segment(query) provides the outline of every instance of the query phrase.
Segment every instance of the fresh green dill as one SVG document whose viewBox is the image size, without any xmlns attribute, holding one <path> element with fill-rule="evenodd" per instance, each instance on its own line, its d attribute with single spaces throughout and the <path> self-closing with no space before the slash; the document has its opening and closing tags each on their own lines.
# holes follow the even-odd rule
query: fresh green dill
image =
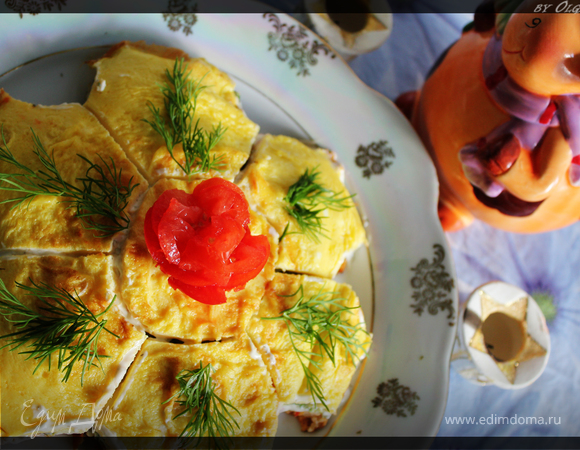
<svg viewBox="0 0 580 450">
<path fill-rule="evenodd" d="M 293 234 L 288 232 L 290 223 L 288 222 L 285 227 L 282 233 L 279 237 L 279 238 L 278 242 L 281 243 L 285 236 L 289 234 Z"/>
<path fill-rule="evenodd" d="M 219 124 L 210 132 L 203 130 L 199 125 L 199 119 L 194 119 L 197 106 L 197 99 L 200 93 L 206 86 L 201 85 L 202 79 L 196 82 L 188 78 L 191 72 L 186 72 L 187 68 L 183 58 L 177 58 L 171 74 L 167 68 L 166 73 L 167 81 L 160 88 L 164 98 L 164 104 L 169 120 L 168 124 L 160 109 L 155 107 L 152 102 L 148 102 L 149 109 L 153 116 L 153 120 L 141 119 L 152 127 L 164 140 L 167 148 L 172 158 L 186 175 L 214 170 L 220 170 L 222 166 L 222 156 L 210 155 L 210 151 L 214 148 L 223 136 L 225 129 Z M 183 165 L 174 154 L 174 148 L 178 143 L 182 145 L 185 160 Z"/>
<path fill-rule="evenodd" d="M 285 209 L 290 216 L 294 218 L 301 233 L 306 235 L 315 242 L 320 243 L 318 235 L 328 238 L 327 234 L 324 234 L 326 230 L 323 226 L 324 211 L 328 209 L 336 211 L 349 208 L 354 205 L 350 201 L 354 195 L 344 196 L 329 189 L 322 186 L 317 180 L 321 173 L 315 168 L 311 170 L 307 169 L 289 189 L 287 195 L 283 198 L 287 205 Z M 287 235 L 297 233 L 295 232 L 288 232 L 288 224 L 278 241 L 280 242 Z"/>
<path fill-rule="evenodd" d="M 361 332 L 368 335 L 363 323 L 359 322 L 354 325 L 349 322 L 348 317 L 353 311 L 361 306 L 349 307 L 344 305 L 346 299 L 338 296 L 339 292 L 324 291 L 324 286 L 314 295 L 308 298 L 304 297 L 303 284 L 295 293 L 284 297 L 292 297 L 299 296 L 297 302 L 290 308 L 282 312 L 281 316 L 273 317 L 262 317 L 261 320 L 282 320 L 286 323 L 292 347 L 298 358 L 304 372 L 306 384 L 315 404 L 319 401 L 328 410 L 320 380 L 316 374 L 311 370 L 310 365 L 321 370 L 320 362 L 326 356 L 336 366 L 336 349 L 339 344 L 345 349 L 346 359 L 356 365 L 361 351 L 366 355 L 367 349 L 364 343 L 359 341 L 357 333 Z M 314 349 L 316 344 L 320 350 L 318 353 L 311 350 L 303 350 L 296 343 L 307 343 L 309 349 Z"/>
<path fill-rule="evenodd" d="M 107 320 L 98 321 L 100 317 L 106 313 L 114 302 L 115 297 L 103 312 L 95 315 L 81 300 L 77 294 L 73 295 L 67 291 L 43 283 L 37 284 L 30 280 L 32 287 L 16 282 L 15 286 L 36 298 L 41 303 L 37 312 L 24 304 L 6 288 L 4 282 L 0 278 L 0 314 L 7 321 L 13 324 L 17 331 L 1 336 L 0 339 L 9 340 L 0 349 L 7 347 L 12 351 L 27 345 L 18 353 L 28 355 L 26 359 L 38 360 L 34 374 L 46 359 L 48 363 L 48 371 L 51 367 L 51 358 L 56 352 L 58 361 L 58 370 L 63 372 L 63 382 L 67 382 L 71 374 L 75 363 L 82 361 L 81 385 L 83 385 L 85 372 L 97 362 L 102 369 L 100 358 L 109 356 L 98 354 L 98 340 L 103 330 L 118 338 L 119 337 L 105 327 Z"/>
<path fill-rule="evenodd" d="M 22 194 L 16 197 L 2 200 L 0 204 L 15 203 L 12 207 L 17 207 L 37 196 L 54 196 L 63 198 L 62 202 L 70 203 L 70 207 L 76 209 L 76 215 L 81 221 L 85 229 L 98 232 L 97 237 L 106 237 L 128 228 L 130 219 L 125 210 L 133 191 L 139 184 L 133 184 L 133 176 L 125 186 L 122 182 L 122 169 L 117 169 L 112 158 L 110 165 L 99 155 L 97 155 L 102 165 L 93 162 L 81 155 L 76 155 L 89 165 L 84 177 L 77 178 L 83 187 L 75 186 L 64 179 L 56 165 L 53 153 L 49 154 L 35 132 L 31 128 L 34 147 L 33 152 L 44 168 L 36 172 L 17 160 L 7 146 L 2 127 L 1 134 L 4 146 L 0 146 L 0 161 L 12 165 L 21 172 L 17 173 L 0 173 L 0 190 Z"/>
<path fill-rule="evenodd" d="M 211 376 L 214 370 L 210 363 L 205 366 L 201 360 L 198 368 L 191 370 L 181 370 L 176 377 L 179 384 L 179 390 L 170 398 L 164 404 L 175 398 L 175 402 L 185 408 L 172 419 L 174 419 L 187 414 L 191 416 L 187 424 L 181 432 L 180 437 L 195 437 L 200 439 L 206 434 L 218 448 L 223 447 L 227 440 L 234 432 L 234 425 L 240 428 L 232 414 L 233 410 L 239 415 L 239 411 L 229 403 L 217 396 Z"/>
</svg>

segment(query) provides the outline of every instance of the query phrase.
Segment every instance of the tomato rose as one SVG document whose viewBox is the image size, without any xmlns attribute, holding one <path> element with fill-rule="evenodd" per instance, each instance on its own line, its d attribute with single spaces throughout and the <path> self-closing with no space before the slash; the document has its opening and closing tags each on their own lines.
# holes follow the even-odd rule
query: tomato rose
<svg viewBox="0 0 580 450">
<path fill-rule="evenodd" d="M 178 189 L 166 190 L 146 213 L 144 229 L 146 244 L 150 253 L 162 272 L 169 276 L 169 285 L 198 301 L 207 304 L 218 304 L 226 302 L 225 291 L 233 289 L 238 290 L 244 288 L 246 283 L 258 275 L 269 259 L 270 247 L 267 237 L 262 235 L 252 236 L 249 229 L 250 218 L 247 201 L 242 191 L 234 184 L 219 178 L 213 178 L 198 184 L 191 195 Z"/>
</svg>

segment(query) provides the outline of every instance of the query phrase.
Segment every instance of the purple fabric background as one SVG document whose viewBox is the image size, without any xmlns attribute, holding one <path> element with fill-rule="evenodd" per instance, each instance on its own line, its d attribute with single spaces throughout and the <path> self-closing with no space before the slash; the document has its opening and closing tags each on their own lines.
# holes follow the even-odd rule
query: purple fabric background
<svg viewBox="0 0 580 450">
<path fill-rule="evenodd" d="M 537 381 L 527 388 L 510 391 L 491 386 L 478 386 L 466 380 L 452 369 L 447 407 L 438 436 L 580 436 L 580 410 L 577 406 L 580 387 L 580 223 L 558 231 L 534 235 L 524 235 L 499 231 L 477 220 L 471 227 L 461 231 L 447 234 L 457 271 L 460 302 L 464 302 L 469 294 L 480 285 L 493 280 L 502 280 L 520 287 L 528 292 L 541 291 L 553 295 L 557 316 L 548 324 L 551 337 L 551 353 L 546 370 Z M 464 25 L 473 17 L 467 14 L 399 14 L 394 17 L 393 32 L 385 44 L 376 51 L 356 58 L 349 63 L 359 77 L 370 86 L 394 100 L 400 93 L 421 87 L 427 72 L 440 53 L 458 38 Z M 544 418 L 555 417 L 559 425 L 513 425 L 491 424 L 479 425 L 450 423 L 453 418 L 485 418 L 492 417 L 529 417 Z"/>
<path fill-rule="evenodd" d="M 511 391 L 491 386 L 480 386 L 469 382 L 451 368 L 448 402 L 438 436 L 580 436 L 580 409 L 577 405 L 580 394 L 580 224 L 549 233 L 526 235 L 504 232 L 493 228 L 482 222 L 477 221 L 467 229 L 447 235 L 452 251 L 458 279 L 459 298 L 462 304 L 475 288 L 489 281 L 500 280 L 513 284 L 529 292 L 540 291 L 552 295 L 556 311 L 555 318 L 548 322 L 551 339 L 551 353 L 546 370 L 530 387 Z M 394 13 L 393 33 L 379 49 L 354 59 L 348 63 L 358 76 L 371 87 L 393 100 L 401 93 L 420 88 L 430 68 L 440 54 L 460 36 L 463 26 L 472 20 L 473 14 L 441 14 L 446 8 L 444 1 L 416 0 L 407 4 L 409 9 L 434 10 L 433 14 Z M 490 417 L 527 418 L 554 418 L 558 424 L 545 425 L 459 424 L 451 421 L 472 418 L 485 420 Z M 287 12 L 294 13 L 301 11 L 301 0 L 262 0 Z M 466 0 L 466 10 L 475 10 L 467 7 L 468 1 L 477 6 L 479 1 Z M 305 18 L 298 12 L 295 17 L 300 20 Z"/>
</svg>

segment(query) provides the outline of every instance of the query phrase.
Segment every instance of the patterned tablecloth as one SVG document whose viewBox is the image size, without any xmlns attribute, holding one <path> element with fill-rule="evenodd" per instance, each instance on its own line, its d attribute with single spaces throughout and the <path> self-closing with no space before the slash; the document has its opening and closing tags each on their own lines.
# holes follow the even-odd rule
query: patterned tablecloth
<svg viewBox="0 0 580 450">
<path fill-rule="evenodd" d="M 547 367 L 539 379 L 527 388 L 516 390 L 504 390 L 492 385 L 482 386 L 471 383 L 452 369 L 447 406 L 438 436 L 580 436 L 580 410 L 577 406 L 580 389 L 580 265 L 580 223 L 558 231 L 534 235 L 522 235 L 500 231 L 477 221 L 466 230 L 446 234 L 452 250 L 457 273 L 460 302 L 465 302 L 468 296 L 476 287 L 493 280 L 501 280 L 515 285 L 532 294 L 542 307 L 546 316 L 551 338 L 551 352 Z M 392 35 L 379 49 L 351 60 L 349 65 L 365 83 L 393 100 L 401 93 L 419 88 L 432 64 L 445 49 L 459 38 L 463 26 L 473 19 L 471 14 L 407 13 L 395 15 Z M 300 2 L 284 0 L 276 5 L 287 12 L 296 11 Z"/>
<path fill-rule="evenodd" d="M 477 220 L 473 225 L 462 231 L 447 234 L 457 271 L 460 302 L 464 302 L 472 291 L 481 284 L 494 280 L 501 280 L 518 286 L 528 292 L 543 305 L 551 337 L 551 352 L 547 367 L 538 380 L 529 387 L 518 390 L 504 390 L 494 386 L 477 386 L 452 370 L 447 408 L 439 432 L 439 436 L 580 436 L 580 410 L 577 406 L 580 388 L 580 223 L 558 231 L 533 235 L 523 235 L 499 231 Z M 467 14 L 399 14 L 394 17 L 393 33 L 387 42 L 377 50 L 354 59 L 350 64 L 359 77 L 370 86 L 394 100 L 400 93 L 420 87 L 426 74 L 438 55 L 459 37 L 462 27 L 473 18 Z M 478 422 L 483 418 L 481 425 L 466 423 L 473 418 Z M 501 417 L 509 417 L 511 424 L 505 424 Z M 540 421 L 549 422 L 553 423 L 540 425 Z"/>
<path fill-rule="evenodd" d="M 524 235 L 500 231 L 476 220 L 468 229 L 446 234 L 452 250 L 458 278 L 459 299 L 462 304 L 475 288 L 490 281 L 500 280 L 516 285 L 531 294 L 541 306 L 546 317 L 551 339 L 551 354 L 545 371 L 531 386 L 517 390 L 505 390 L 492 385 L 483 386 L 474 384 L 451 369 L 448 403 L 438 436 L 580 436 L 580 409 L 577 405 L 580 394 L 580 273 L 580 223 L 558 231 L 533 235 Z M 422 0 L 417 0 L 404 5 L 410 12 L 414 8 L 423 12 L 394 14 L 393 32 L 387 41 L 377 50 L 357 57 L 349 63 L 357 75 L 370 86 L 393 100 L 401 93 L 419 88 L 437 57 L 460 36 L 463 26 L 472 20 L 473 14 L 441 14 L 445 9 L 445 3 Z M 265 0 L 288 12 L 300 11 L 300 0 Z M 304 19 L 303 14 L 294 14 L 297 19 Z"/>
</svg>

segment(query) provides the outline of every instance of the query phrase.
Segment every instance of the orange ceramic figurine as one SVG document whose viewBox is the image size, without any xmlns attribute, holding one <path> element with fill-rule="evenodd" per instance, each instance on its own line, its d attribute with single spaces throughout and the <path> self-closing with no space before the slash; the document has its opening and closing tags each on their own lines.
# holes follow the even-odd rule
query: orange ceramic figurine
<svg viewBox="0 0 580 450">
<path fill-rule="evenodd" d="M 475 24 L 451 47 L 431 74 L 407 111 L 412 117 L 412 122 L 434 159 L 440 180 L 439 214 L 444 228 L 449 231 L 457 230 L 469 224 L 475 217 L 501 229 L 530 233 L 546 231 L 572 224 L 580 218 L 580 14 L 565 13 L 564 2 L 557 0 L 550 5 L 544 1 L 526 1 L 511 15 L 476 14 Z M 396 102 L 404 110 L 404 98 Z"/>
</svg>

